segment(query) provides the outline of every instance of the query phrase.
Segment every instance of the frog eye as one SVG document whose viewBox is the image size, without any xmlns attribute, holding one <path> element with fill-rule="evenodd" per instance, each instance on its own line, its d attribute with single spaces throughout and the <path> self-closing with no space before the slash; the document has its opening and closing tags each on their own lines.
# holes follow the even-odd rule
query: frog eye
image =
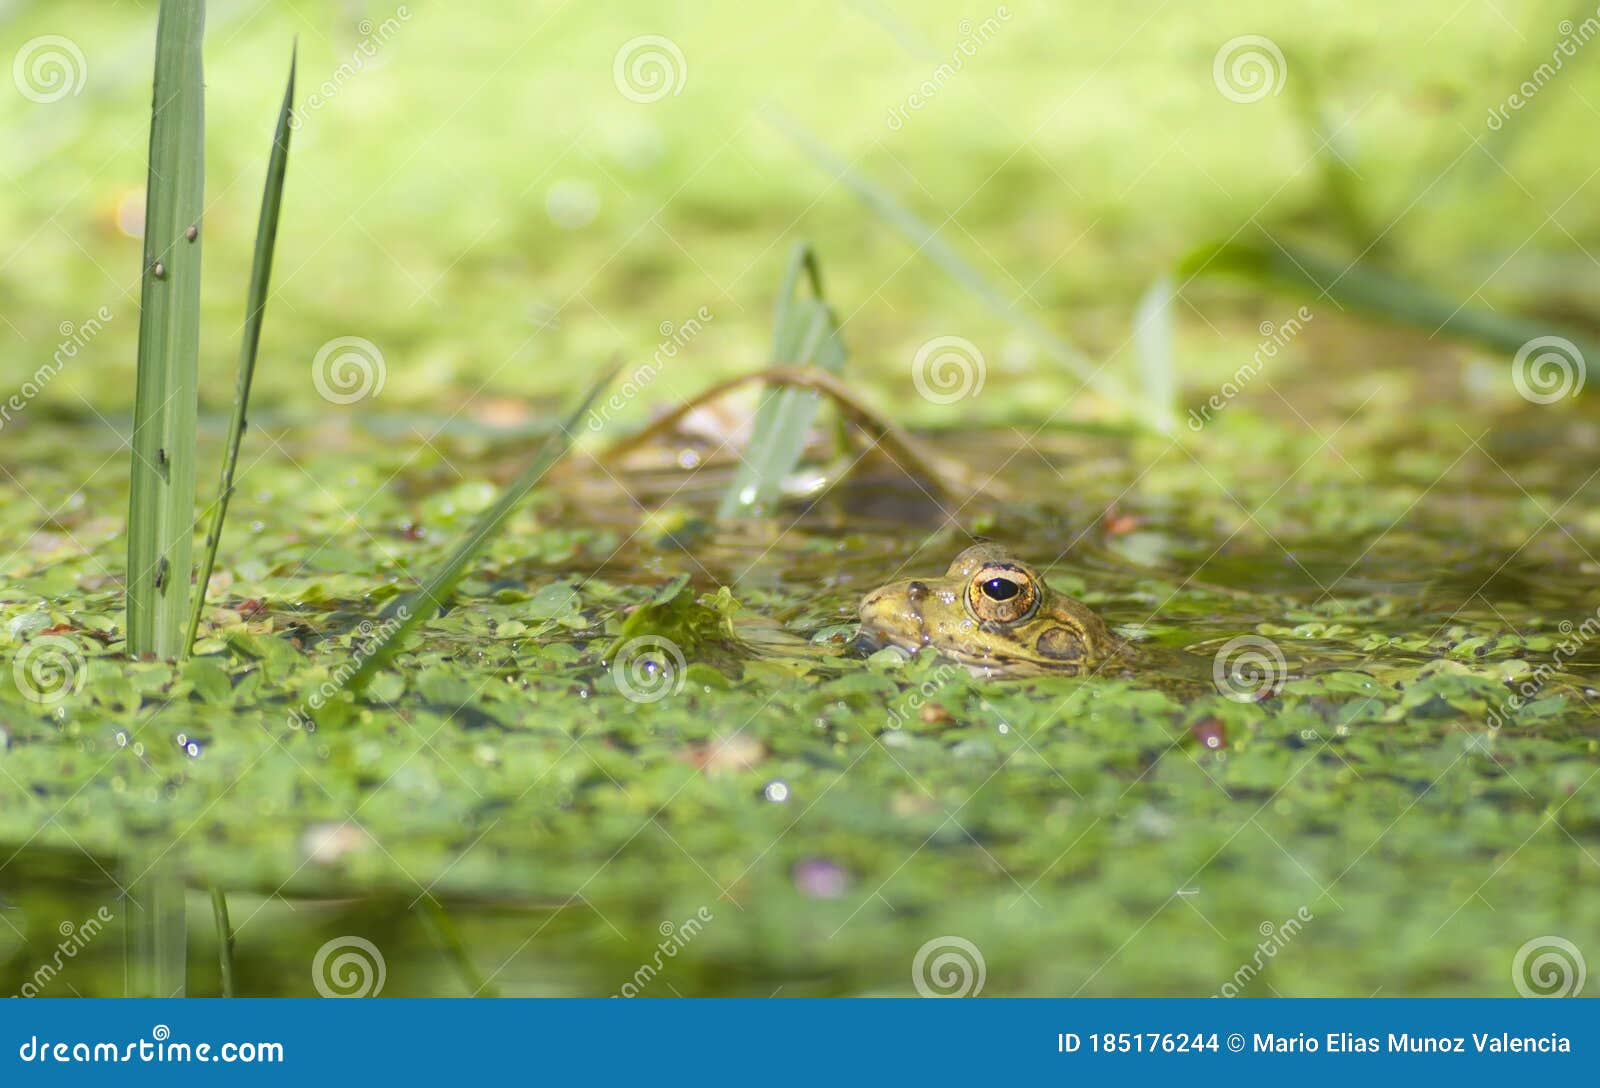
<svg viewBox="0 0 1600 1088">
<path fill-rule="evenodd" d="M 1037 608 L 1039 597 L 1036 579 L 1026 570 L 1010 565 L 990 565 L 978 571 L 969 583 L 967 598 L 969 609 L 981 622 L 999 625 L 1010 625 L 1029 619 Z"/>
<path fill-rule="evenodd" d="M 994 601 L 1003 601 L 1011 599 L 1022 591 L 1021 586 L 1016 582 L 1006 578 L 997 577 L 983 583 L 981 588 L 985 596 Z"/>
</svg>

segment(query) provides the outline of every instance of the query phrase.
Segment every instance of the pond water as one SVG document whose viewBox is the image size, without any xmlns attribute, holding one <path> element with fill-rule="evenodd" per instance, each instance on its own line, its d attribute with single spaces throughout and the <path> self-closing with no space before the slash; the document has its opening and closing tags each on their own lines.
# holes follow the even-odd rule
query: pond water
<svg viewBox="0 0 1600 1088">
<path fill-rule="evenodd" d="M 578 461 L 533 503 L 364 704 L 320 707 L 310 730 L 293 716 L 361 650 L 364 620 L 444 550 L 522 456 L 521 441 L 443 440 L 420 455 L 367 435 L 277 431 L 280 448 L 241 488 L 210 633 L 189 665 L 127 664 L 120 656 L 121 470 L 81 471 L 115 452 L 114 435 L 23 431 L 26 457 L 8 475 L 0 622 L 13 661 L 42 638 L 67 639 L 68 691 L 41 701 L 16 684 L 0 694 L 0 991 L 100 995 L 183 984 L 195 995 L 221 992 L 212 890 L 226 890 L 240 994 L 385 993 L 828 995 L 981 985 L 983 994 L 1507 994 L 1523 946 L 1552 936 L 1600 953 L 1600 720 L 1596 716 L 1594 436 L 1575 423 L 1555 440 L 1572 458 L 1549 459 L 1551 420 L 1533 415 L 1477 440 L 1450 421 L 1402 420 L 1391 412 L 1328 441 L 1336 426 L 1157 439 L 1025 428 L 934 435 L 942 451 L 1005 485 L 1008 498 L 940 499 L 871 457 L 828 493 L 731 528 L 710 524 L 728 466 L 608 473 Z M 983 681 L 934 660 L 849 652 L 856 601 L 891 578 L 936 573 L 975 535 L 1005 542 L 1139 645 L 1138 666 L 1082 676 Z M 622 634 L 670 641 L 627 673 L 607 656 Z M 954 947 L 963 966 L 953 980 L 929 979 L 929 958 Z"/>
</svg>

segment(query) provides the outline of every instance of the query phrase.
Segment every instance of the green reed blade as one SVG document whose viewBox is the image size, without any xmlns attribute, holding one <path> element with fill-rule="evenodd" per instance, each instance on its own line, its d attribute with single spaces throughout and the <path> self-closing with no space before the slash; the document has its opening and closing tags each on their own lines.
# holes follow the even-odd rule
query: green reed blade
<svg viewBox="0 0 1600 1088">
<path fill-rule="evenodd" d="M 204 170 L 202 49 L 204 0 L 162 0 L 159 13 L 150 143 L 133 441 L 127 582 L 127 641 L 130 654 L 174 659 L 183 651 L 189 599 L 193 546 L 201 252 Z"/>
<path fill-rule="evenodd" d="M 289 151 L 297 59 L 297 49 L 292 52 L 287 84 L 280 108 L 265 183 L 249 285 L 234 402 L 217 496 L 208 513 L 209 523 L 204 552 L 197 579 L 192 612 L 184 644 L 186 652 L 192 651 L 205 605 L 208 585 L 215 563 L 221 533 L 232 493 L 260 340 L 263 316 L 267 301 Z"/>
<path fill-rule="evenodd" d="M 1359 263 L 1348 266 L 1269 240 L 1207 245 L 1193 251 L 1180 260 L 1178 274 L 1184 278 L 1202 275 L 1226 275 L 1309 299 L 1312 306 L 1326 297 L 1342 308 L 1396 325 L 1418 329 L 1428 334 L 1441 333 L 1513 354 L 1530 341 L 1554 334 L 1573 342 L 1585 359 L 1600 358 L 1600 347 L 1573 330 L 1554 327 L 1548 322 L 1503 314 L 1448 299 L 1415 282 Z"/>
<path fill-rule="evenodd" d="M 418 589 L 384 610 L 384 621 L 379 627 L 378 641 L 342 686 L 347 690 L 359 694 L 390 658 L 411 631 L 437 614 L 484 545 L 496 536 L 552 466 L 562 458 L 572 444 L 574 426 L 620 370 L 620 364 L 611 366 L 581 399 L 556 430 L 546 438 L 530 464 L 483 515 L 457 547 Z"/>
<path fill-rule="evenodd" d="M 750 515 L 770 508 L 780 499 L 782 481 L 797 468 L 803 456 L 806 440 L 820 408 L 819 395 L 811 390 L 787 389 L 769 391 L 755 416 L 750 444 L 717 511 L 718 520 Z M 825 301 L 819 264 L 811 245 L 802 243 L 795 248 L 777 299 L 774 320 L 773 364 L 781 366 L 815 365 L 835 373 L 841 372 L 847 356 L 841 337 L 837 317 Z M 800 294 L 802 274 L 811 287 L 809 298 Z"/>
</svg>

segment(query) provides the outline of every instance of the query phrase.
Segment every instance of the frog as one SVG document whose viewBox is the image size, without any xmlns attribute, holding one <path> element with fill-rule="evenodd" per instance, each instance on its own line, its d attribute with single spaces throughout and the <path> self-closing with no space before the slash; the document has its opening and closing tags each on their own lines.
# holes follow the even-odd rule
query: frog
<svg viewBox="0 0 1600 1088">
<path fill-rule="evenodd" d="M 958 553 L 941 578 L 897 581 L 867 594 L 860 603 L 857 648 L 866 653 L 893 646 L 911 654 L 926 648 L 980 676 L 996 677 L 1049 674 L 1082 675 L 1125 651 L 1128 646 L 1085 604 L 1051 589 L 1039 572 L 1001 545 L 982 541 Z"/>
</svg>

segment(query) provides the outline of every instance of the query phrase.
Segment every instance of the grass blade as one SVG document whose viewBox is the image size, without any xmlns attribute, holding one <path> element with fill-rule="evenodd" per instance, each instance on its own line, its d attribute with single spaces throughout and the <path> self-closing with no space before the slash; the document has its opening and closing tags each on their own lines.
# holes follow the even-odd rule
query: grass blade
<svg viewBox="0 0 1600 1088">
<path fill-rule="evenodd" d="M 748 450 L 717 510 L 718 520 L 750 515 L 771 507 L 779 500 L 782 481 L 797 468 L 803 456 L 806 439 L 821 407 L 818 395 L 810 390 L 786 388 L 770 393 L 757 412 Z M 778 297 L 774 321 L 773 364 L 800 367 L 812 365 L 838 374 L 847 360 L 836 316 L 825 300 L 820 271 L 814 250 L 804 242 L 795 248 Z M 810 286 L 810 298 L 800 295 L 802 274 Z"/>
<path fill-rule="evenodd" d="M 384 611 L 385 619 L 378 641 L 342 686 L 353 693 L 361 692 L 408 635 L 418 626 L 433 617 L 448 599 L 476 554 L 498 533 L 547 472 L 565 454 L 573 441 L 573 428 L 621 367 L 613 364 L 587 392 L 560 425 L 546 439 L 532 461 L 476 523 L 465 538 L 419 588 Z"/>
<path fill-rule="evenodd" d="M 234 963 L 234 934 L 229 918 L 226 895 L 220 888 L 213 887 L 210 891 L 214 920 L 217 932 L 220 977 L 223 998 L 237 997 Z"/>
<path fill-rule="evenodd" d="M 1162 433 L 1173 434 L 1177 429 L 1178 384 L 1173 309 L 1177 296 L 1176 284 L 1169 276 L 1162 276 L 1151 284 L 1136 307 L 1133 323 L 1133 338 L 1140 384 L 1145 400 L 1145 415 Z"/>
<path fill-rule="evenodd" d="M 1095 389 L 1129 412 L 1137 413 L 1137 404 L 1117 380 L 1067 342 L 1020 309 L 1017 301 L 1007 297 L 938 237 L 936 230 L 898 202 L 889 192 L 849 166 L 814 136 L 783 118 L 775 118 L 774 125 L 819 165 L 849 188 L 865 205 L 959 284 L 971 292 L 996 314 L 1009 323 L 1087 387 Z"/>
<path fill-rule="evenodd" d="M 1347 268 L 1270 240 L 1263 242 L 1235 242 L 1205 246 L 1188 254 L 1179 264 L 1179 276 L 1229 275 L 1316 301 L 1326 298 L 1347 309 L 1393 324 L 1472 341 L 1500 351 L 1515 353 L 1531 340 L 1557 334 L 1574 343 L 1586 359 L 1600 358 L 1600 346 L 1569 330 L 1553 327 L 1550 323 L 1505 315 L 1449 300 L 1416 283 L 1358 263 Z"/>
<path fill-rule="evenodd" d="M 158 23 L 149 161 L 133 444 L 127 582 L 127 640 L 130 654 L 175 659 L 182 651 L 188 609 L 193 548 L 202 215 L 204 188 L 204 159 L 202 55 L 204 0 L 162 0 Z"/>
<path fill-rule="evenodd" d="M 233 486 L 257 356 L 274 255 L 291 134 L 290 124 L 296 76 L 297 50 L 292 52 L 290 71 L 277 122 L 262 201 L 248 293 L 233 412 L 228 433 L 217 497 L 208 513 L 210 522 L 194 595 L 194 603 L 184 644 L 186 652 L 193 650 Z"/>
</svg>

